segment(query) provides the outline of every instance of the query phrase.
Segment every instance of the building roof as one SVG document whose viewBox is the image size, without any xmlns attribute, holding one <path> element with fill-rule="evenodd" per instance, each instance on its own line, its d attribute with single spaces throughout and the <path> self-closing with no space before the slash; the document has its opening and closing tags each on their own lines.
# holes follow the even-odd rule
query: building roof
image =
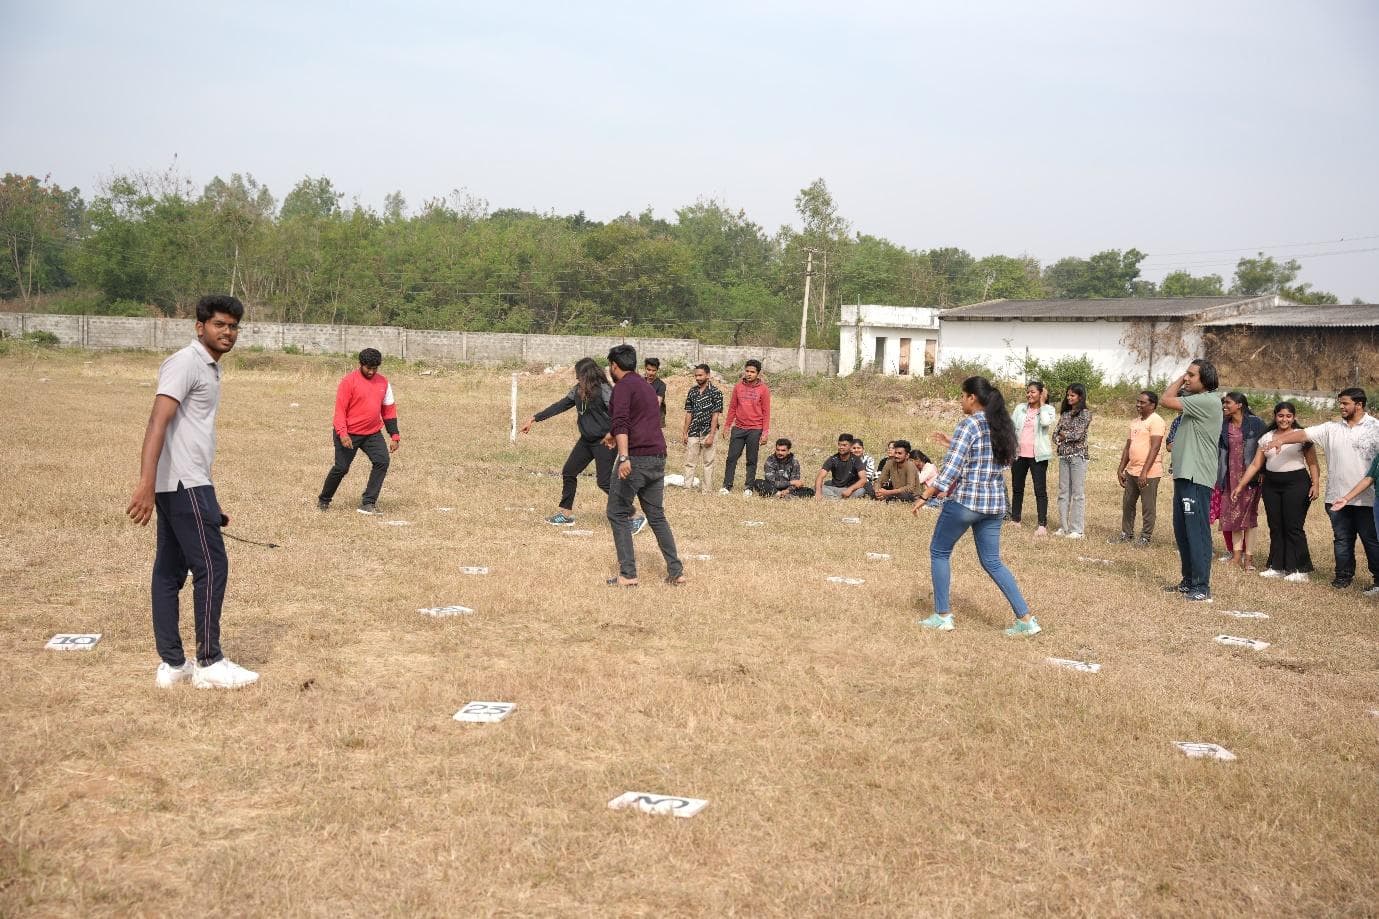
<svg viewBox="0 0 1379 919">
<path fill-rule="evenodd" d="M 1095 320 L 1192 319 L 1207 320 L 1227 317 L 1236 313 L 1254 311 L 1275 306 L 1279 298 L 1273 294 L 1261 297 L 1243 298 L 1238 296 L 1161 298 L 1071 299 L 1047 300 L 996 300 L 943 310 L 940 316 L 943 321 L 969 320 L 1090 321 Z"/>
<path fill-rule="evenodd" d="M 1321 305 L 1294 305 L 1288 304 L 1255 313 L 1206 321 L 1198 324 L 1204 327 L 1222 327 L 1239 326 L 1262 327 L 1319 328 L 1379 327 L 1379 304 Z"/>
</svg>

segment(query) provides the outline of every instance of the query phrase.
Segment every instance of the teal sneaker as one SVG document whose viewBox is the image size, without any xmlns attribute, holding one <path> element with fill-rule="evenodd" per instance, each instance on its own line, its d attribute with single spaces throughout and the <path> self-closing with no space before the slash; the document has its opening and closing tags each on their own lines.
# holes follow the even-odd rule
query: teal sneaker
<svg viewBox="0 0 1379 919">
<path fill-rule="evenodd" d="M 644 516 L 636 516 L 631 521 L 631 532 L 634 536 L 640 533 L 647 525 L 647 518 Z"/>
<path fill-rule="evenodd" d="M 1012 637 L 1032 636 L 1039 633 L 1042 629 L 1033 615 L 1028 615 L 1022 619 L 1017 619 L 1014 626 L 1003 630 L 1006 635 Z"/>
<path fill-rule="evenodd" d="M 544 520 L 548 523 L 557 526 L 573 526 L 575 522 L 575 518 L 571 516 L 567 516 L 563 512 L 559 512 L 554 515 Z"/>
<path fill-rule="evenodd" d="M 919 623 L 923 628 L 941 631 L 951 631 L 955 629 L 951 614 L 945 615 L 935 613 L 926 619 L 920 621 Z"/>
</svg>

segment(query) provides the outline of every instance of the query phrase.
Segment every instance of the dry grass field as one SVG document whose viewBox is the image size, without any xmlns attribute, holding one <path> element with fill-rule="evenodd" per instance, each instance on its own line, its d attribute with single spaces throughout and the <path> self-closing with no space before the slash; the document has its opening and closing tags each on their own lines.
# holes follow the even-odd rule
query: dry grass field
<svg viewBox="0 0 1379 919">
<path fill-rule="evenodd" d="M 1330 590 L 1330 533 L 1319 507 L 1308 528 L 1320 572 L 1311 586 L 1275 583 L 1217 568 L 1214 606 L 1189 605 L 1159 590 L 1178 575 L 1165 493 L 1158 543 L 1145 551 L 1106 545 L 1120 518 L 1114 471 L 1125 423 L 1103 411 L 1096 420 L 1086 542 L 1034 541 L 1030 528 L 1006 530 L 1003 550 L 1046 630 L 1031 641 L 1004 638 L 1009 612 L 965 541 L 955 558 L 956 633 L 924 634 L 914 623 L 930 611 L 927 544 L 934 517 L 894 507 L 669 495 L 668 508 L 682 553 L 713 555 L 687 564 L 688 588 L 669 588 L 649 531 L 637 537 L 645 585 L 616 593 L 602 584 L 616 567 L 599 491 L 584 478 L 576 506 L 585 540 L 547 526 L 575 419 L 562 415 L 510 448 L 506 372 L 383 365 L 398 394 L 403 438 L 374 520 L 352 512 L 368 468 L 362 455 L 327 515 L 313 501 L 330 461 L 329 420 L 336 381 L 351 361 L 242 352 L 227 357 L 215 479 L 234 534 L 283 544 L 274 550 L 233 543 L 223 639 L 228 656 L 263 674 L 258 686 L 237 692 L 156 689 L 147 592 L 155 534 L 124 519 L 160 356 L 17 349 L 0 358 L 1 443 L 0 544 L 0 915 L 713 915 L 1376 915 L 1379 898 L 1379 603 Z M 922 406 L 898 383 L 855 381 L 779 393 L 774 424 L 814 469 L 843 429 L 882 441 L 953 427 L 955 407 Z M 628 789 L 706 798 L 710 806 L 692 820 L 608 810 L 607 802 Z M 469 700 L 515 701 L 517 711 L 502 724 L 461 725 L 450 716 Z M 568 373 L 523 378 L 522 415 L 546 405 L 568 386 Z M 91 654 L 44 651 L 55 632 L 102 632 Z M 1187 759 L 1172 743 L 1216 741 L 1239 755 L 1234 763 Z M 1261 653 L 1214 644 L 1219 632 L 1271 641 Z M 1097 675 L 1051 667 L 1049 655 L 1102 663 Z M 473 616 L 427 619 L 418 607 L 472 606 Z M 1269 620 L 1233 620 L 1230 610 L 1265 610 Z M 831 574 L 865 578 L 861 587 L 828 584 Z M 487 577 L 459 574 L 463 565 L 489 565 Z M 670 379 L 673 406 L 690 378 Z"/>
</svg>

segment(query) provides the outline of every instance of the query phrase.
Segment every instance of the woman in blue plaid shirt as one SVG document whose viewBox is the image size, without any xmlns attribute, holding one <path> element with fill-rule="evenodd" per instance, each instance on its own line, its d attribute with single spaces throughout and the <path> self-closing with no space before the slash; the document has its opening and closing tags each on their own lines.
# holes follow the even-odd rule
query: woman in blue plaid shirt
<svg viewBox="0 0 1379 919">
<path fill-rule="evenodd" d="M 954 630 L 950 602 L 951 554 L 960 536 L 971 528 L 982 567 L 1002 591 L 1013 610 L 1016 624 L 1004 632 L 1010 636 L 1031 636 L 1041 630 L 1022 595 L 1011 571 L 1001 562 L 999 547 L 1000 533 L 1007 504 L 1003 470 L 1010 465 L 1017 453 L 1017 437 L 1002 394 L 984 377 L 975 376 L 963 381 L 961 404 L 965 416 L 950 437 L 938 432 L 934 438 L 948 448 L 937 477 L 925 490 L 913 508 L 916 515 L 923 502 L 951 491 L 936 522 L 930 545 L 931 571 L 935 601 L 935 613 L 920 623 L 925 628 L 947 631 Z"/>
</svg>

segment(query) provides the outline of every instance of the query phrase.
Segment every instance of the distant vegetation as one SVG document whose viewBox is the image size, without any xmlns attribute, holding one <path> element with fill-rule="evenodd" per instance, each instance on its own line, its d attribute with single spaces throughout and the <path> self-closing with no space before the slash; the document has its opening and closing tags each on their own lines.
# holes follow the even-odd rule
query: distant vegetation
<svg viewBox="0 0 1379 919">
<path fill-rule="evenodd" d="M 602 223 L 583 216 L 489 208 L 488 203 L 458 190 L 410 209 L 399 192 L 387 196 L 382 213 L 344 198 L 327 177 L 304 177 L 280 202 L 250 175 L 215 178 L 200 190 L 173 170 L 115 177 L 87 203 L 78 192 L 37 178 L 6 174 L 0 182 L 0 296 L 23 309 L 115 315 L 182 314 L 207 291 L 232 291 L 248 304 L 251 320 L 399 325 L 420 328 L 529 332 L 594 333 L 620 327 L 636 334 L 758 344 L 796 343 L 808 250 L 814 250 L 809 333 L 811 346 L 834 347 L 841 303 L 953 306 L 995 298 L 1170 296 L 1209 295 L 1228 292 L 1222 276 L 1175 272 L 1158 285 L 1139 279 L 1144 253 L 1132 248 L 1061 259 L 1045 267 L 1029 256 L 990 255 L 978 258 L 958 248 L 913 250 L 856 230 L 842 217 L 823 179 L 801 190 L 794 201 L 800 224 L 769 232 L 723 202 L 704 199 L 678 209 L 669 221 L 647 211 Z M 1335 296 L 1295 284 L 1299 263 L 1262 255 L 1240 260 L 1229 292 L 1244 295 L 1279 292 L 1303 302 L 1335 303 Z"/>
</svg>

